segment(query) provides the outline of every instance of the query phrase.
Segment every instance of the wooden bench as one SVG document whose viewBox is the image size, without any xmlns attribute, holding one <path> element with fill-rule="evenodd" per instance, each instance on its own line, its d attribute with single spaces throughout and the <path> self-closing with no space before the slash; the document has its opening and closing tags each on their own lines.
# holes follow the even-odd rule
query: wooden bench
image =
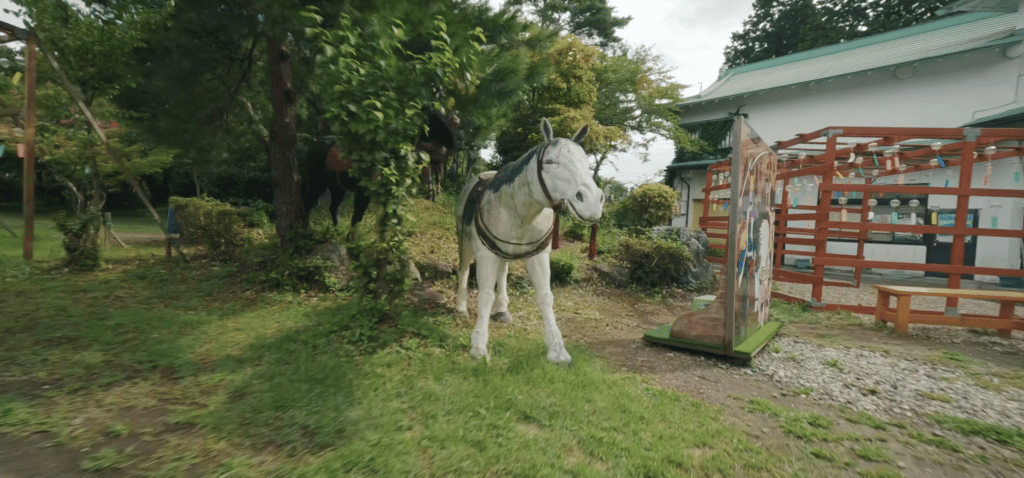
<svg viewBox="0 0 1024 478">
<path fill-rule="evenodd" d="M 1013 330 L 1024 330 L 1024 320 L 1014 316 L 1016 303 L 1024 303 L 1024 292 L 988 290 L 956 289 L 902 286 L 874 285 L 878 290 L 878 300 L 875 315 L 876 321 L 889 322 L 894 323 L 896 333 L 907 333 L 909 323 L 920 324 L 991 328 L 998 330 L 1000 336 L 1008 337 Z M 911 310 L 910 299 L 915 296 L 955 297 L 965 299 L 978 299 L 996 301 L 1000 303 L 999 316 L 990 316 L 971 314 L 961 314 L 957 316 L 946 316 L 942 312 Z M 890 298 L 895 296 L 897 300 L 896 309 L 890 308 Z"/>
</svg>

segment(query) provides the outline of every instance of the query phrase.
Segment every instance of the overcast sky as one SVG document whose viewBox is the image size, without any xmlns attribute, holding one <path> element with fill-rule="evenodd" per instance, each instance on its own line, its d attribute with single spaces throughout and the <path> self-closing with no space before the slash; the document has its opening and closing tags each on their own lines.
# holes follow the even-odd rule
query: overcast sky
<svg viewBox="0 0 1024 478">
<path fill-rule="evenodd" d="M 694 95 L 714 81 L 723 62 L 723 52 L 731 33 L 742 28 L 742 22 L 752 11 L 753 0 L 608 0 L 617 16 L 633 16 L 633 21 L 618 33 L 627 43 L 651 46 L 655 54 L 661 56 L 673 71 L 677 82 L 690 86 L 685 91 L 686 96 Z M 651 149 L 650 161 L 644 165 L 633 155 L 626 155 L 615 159 L 616 171 L 610 167 L 602 170 L 602 176 L 611 177 L 628 184 L 637 185 L 655 178 L 671 161 L 674 151 L 670 141 L 662 141 L 654 144 Z M 21 26 L 20 22 L 1 12 L 0 19 Z M 9 0 L 0 0 L 0 9 L 13 7 Z M 500 5 L 503 0 L 487 0 L 493 5 Z"/>
<path fill-rule="evenodd" d="M 627 43 L 648 45 L 672 68 L 677 82 L 689 86 L 683 94 L 693 96 L 716 80 L 724 59 L 723 52 L 732 32 L 740 30 L 743 22 L 752 12 L 753 0 L 609 0 L 609 4 L 615 8 L 617 16 L 633 16 L 633 21 L 618 33 Z M 601 171 L 603 177 L 611 177 L 628 184 L 637 185 L 654 179 L 671 162 L 674 152 L 672 142 L 665 140 L 652 145 L 649 163 L 641 163 L 637 157 L 626 155 L 617 159 L 618 170 Z"/>
</svg>

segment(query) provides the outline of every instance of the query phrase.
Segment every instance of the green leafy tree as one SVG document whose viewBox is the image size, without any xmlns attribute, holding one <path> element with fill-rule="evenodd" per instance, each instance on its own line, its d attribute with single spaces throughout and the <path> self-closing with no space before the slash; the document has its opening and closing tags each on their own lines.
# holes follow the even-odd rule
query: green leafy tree
<svg viewBox="0 0 1024 478">
<path fill-rule="evenodd" d="M 423 130 L 425 121 L 424 106 L 445 110 L 455 106 L 455 99 L 447 92 L 475 87 L 477 63 L 474 53 L 479 47 L 474 41 L 458 42 L 468 47 L 461 51 L 454 51 L 452 37 L 443 18 L 436 16 L 429 25 L 429 35 L 418 36 L 428 44 L 416 52 L 406 45 L 414 45 L 409 30 L 401 21 L 379 17 L 367 18 L 342 13 L 336 21 L 328 22 L 311 11 L 305 14 L 313 22 L 306 35 L 322 48 L 316 59 L 317 71 L 324 81 L 335 86 L 324 99 L 337 107 L 328 111 L 327 118 L 342 140 L 358 147 L 351 150 L 352 172 L 382 207 L 378 217 L 376 242 L 362 244 L 357 269 L 362 288 L 376 298 L 395 298 L 404 291 L 404 266 L 407 255 L 405 240 L 406 204 L 425 163 L 425 155 L 414 153 L 410 139 Z M 482 41 L 481 32 L 460 32 Z"/>
<path fill-rule="evenodd" d="M 725 66 L 732 67 L 778 57 L 909 26 L 936 18 L 938 9 L 950 2 L 943 0 L 895 0 L 882 2 L 866 0 L 754 0 L 754 12 L 744 21 L 742 30 L 732 34 L 730 43 L 725 50 Z"/>
<path fill-rule="evenodd" d="M 598 94 L 595 110 L 595 119 L 603 125 L 617 128 L 625 134 L 623 140 L 596 145 L 590 152 L 595 158 L 594 179 L 599 182 L 599 173 L 604 166 L 609 165 L 613 153 L 634 152 L 644 161 L 648 160 L 647 151 L 651 143 L 659 137 L 673 140 L 678 147 L 692 149 L 692 138 L 678 126 L 678 105 L 683 99 L 682 91 L 685 87 L 673 80 L 670 70 L 660 57 L 652 53 L 649 47 L 643 46 L 631 47 L 625 46 L 616 54 L 605 57 L 603 67 L 597 73 Z"/>
<path fill-rule="evenodd" d="M 667 224 L 671 219 L 677 206 L 678 193 L 668 186 L 660 183 L 648 183 L 640 186 L 627 197 L 624 207 L 637 226 L 647 228 Z"/>
<path fill-rule="evenodd" d="M 511 126 L 519 105 L 528 99 L 545 81 L 550 71 L 550 65 L 544 61 L 535 61 L 541 52 L 548 51 L 557 39 L 557 33 L 525 20 L 515 10 L 506 7 L 494 12 L 485 4 L 474 4 L 468 2 L 460 5 L 458 10 L 445 16 L 449 31 L 458 32 L 480 28 L 486 40 L 481 43 L 481 50 L 475 54 L 479 63 L 478 83 L 474 89 L 453 91 L 462 125 L 460 130 L 464 140 L 462 158 L 467 158 L 461 166 L 467 174 L 473 172 L 474 161 L 482 147 Z M 460 187 L 463 178 L 455 177 L 456 187 Z M 451 37 L 455 42 L 459 37 Z"/>
<path fill-rule="evenodd" d="M 614 7 L 609 6 L 606 0 L 509 0 L 505 4 L 532 14 L 544 28 L 553 29 L 564 35 L 573 35 L 602 48 L 608 47 L 622 41 L 614 32 L 630 23 L 632 17 L 619 17 L 614 14 Z"/>
</svg>

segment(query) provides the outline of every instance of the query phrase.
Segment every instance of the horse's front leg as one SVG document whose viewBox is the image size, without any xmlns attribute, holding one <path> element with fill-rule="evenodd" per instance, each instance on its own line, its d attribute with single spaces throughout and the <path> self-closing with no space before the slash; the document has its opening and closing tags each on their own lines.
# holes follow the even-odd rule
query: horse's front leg
<svg viewBox="0 0 1024 478">
<path fill-rule="evenodd" d="M 329 213 L 334 226 L 336 227 L 339 223 L 338 217 L 340 205 L 343 201 L 345 197 L 346 191 L 338 186 L 332 186 L 328 188 L 331 195 L 331 203 L 329 207 Z"/>
<path fill-rule="evenodd" d="M 355 193 L 354 206 L 353 204 L 354 210 L 352 218 L 350 222 L 350 228 L 347 237 L 347 241 L 351 243 L 355 240 L 358 225 L 362 220 L 368 208 L 370 201 L 370 197 L 368 191 L 359 191 Z"/>
<path fill-rule="evenodd" d="M 556 323 L 553 308 L 553 294 L 550 287 L 550 272 L 549 253 L 545 251 L 526 260 L 527 269 L 533 286 L 536 292 L 536 299 L 542 315 L 545 342 L 548 348 L 548 359 L 558 364 L 570 364 L 572 359 L 565 347 L 561 333 Z"/>
<path fill-rule="evenodd" d="M 471 349 L 470 354 L 473 359 L 483 358 L 489 361 L 489 356 L 487 348 L 489 319 L 491 310 L 495 297 L 495 283 L 501 259 L 488 252 L 476 253 L 476 268 L 478 288 L 477 322 L 471 336 Z"/>
<path fill-rule="evenodd" d="M 509 299 L 507 291 L 507 279 L 509 262 L 505 260 L 501 260 L 496 279 L 496 301 L 492 310 L 494 311 L 491 315 L 491 320 L 506 324 L 513 322 L 513 317 L 509 314 L 508 309 Z"/>
</svg>

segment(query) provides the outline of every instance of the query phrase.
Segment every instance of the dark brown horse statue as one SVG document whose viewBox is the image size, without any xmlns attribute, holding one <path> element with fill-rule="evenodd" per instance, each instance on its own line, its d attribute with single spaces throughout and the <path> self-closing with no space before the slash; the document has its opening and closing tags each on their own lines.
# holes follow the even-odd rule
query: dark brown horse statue
<svg viewBox="0 0 1024 478">
<path fill-rule="evenodd" d="M 350 222 L 349 241 L 354 239 L 357 224 L 362 220 L 369 205 L 370 198 L 367 192 L 359 183 L 359 179 L 351 175 L 352 161 L 345 153 L 344 146 L 333 140 L 318 140 L 310 148 L 307 158 L 307 173 L 305 177 L 305 188 L 304 206 L 306 213 L 310 213 L 325 190 L 329 190 L 331 194 L 330 215 L 334 226 L 338 225 L 338 210 L 347 193 L 355 194 L 353 215 Z M 432 111 L 427 114 L 428 132 L 422 140 L 414 141 L 417 151 L 427 152 L 430 156 L 430 163 L 423 171 L 424 181 L 430 189 L 431 201 L 440 193 L 440 185 L 445 163 L 457 146 L 458 117 L 454 115 L 448 120 L 440 112 Z"/>
<path fill-rule="evenodd" d="M 338 208 L 348 192 L 355 194 L 354 207 L 354 212 L 350 222 L 350 230 L 348 236 L 350 242 L 354 239 L 357 224 L 361 221 L 368 207 L 370 200 L 368 193 L 359 183 L 358 178 L 353 177 L 349 172 L 352 166 L 352 160 L 342 156 L 336 143 L 332 141 L 319 140 L 315 142 L 311 147 L 307 156 L 307 175 L 306 173 L 304 208 L 307 214 L 311 212 L 324 190 L 329 190 L 331 194 L 331 203 L 329 208 L 330 216 L 334 225 L 338 225 Z"/>
<path fill-rule="evenodd" d="M 422 172 L 422 180 L 428 189 L 428 196 L 431 201 L 435 200 L 442 192 L 442 183 L 447 162 L 453 155 L 458 145 L 459 130 L 461 122 L 458 116 L 454 113 L 446 119 L 440 112 L 432 111 L 428 116 L 428 134 L 423 140 L 416 143 L 416 151 L 426 152 L 430 158 L 428 166 Z"/>
</svg>

